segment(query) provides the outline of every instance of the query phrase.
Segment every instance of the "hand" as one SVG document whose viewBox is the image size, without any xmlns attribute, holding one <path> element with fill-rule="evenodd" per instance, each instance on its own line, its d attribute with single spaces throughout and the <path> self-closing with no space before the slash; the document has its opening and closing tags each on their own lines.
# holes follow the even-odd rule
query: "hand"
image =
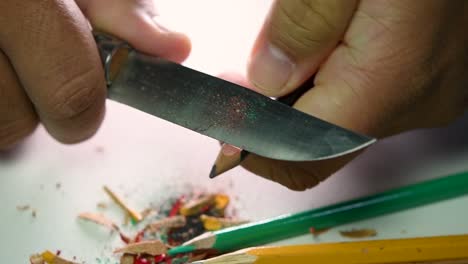
<svg viewBox="0 0 468 264">
<path fill-rule="evenodd" d="M 97 129 L 103 117 L 106 91 L 102 68 L 97 50 L 88 21 L 94 27 L 122 38 L 138 49 L 150 54 L 157 55 L 179 62 L 186 58 L 190 50 L 190 43 L 186 36 L 171 32 L 157 24 L 154 19 L 156 15 L 152 0 L 76 0 L 26 0 L 22 1 L 10 0 L 1 0 L 0 5 L 0 150 L 10 148 L 33 131 L 39 122 L 42 122 L 50 134 L 60 141 L 66 143 L 75 143 L 91 137 Z"/>
<path fill-rule="evenodd" d="M 293 107 L 304 112 L 357 132 L 381 138 L 412 129 L 444 126 L 463 114 L 468 104 L 468 35 L 465 28 L 468 23 L 468 2 L 463 0 L 446 1 L 440 0 L 305 0 L 277 0 L 254 46 L 248 72 L 248 76 L 255 89 L 269 96 L 280 96 L 292 91 L 315 72 L 315 87 L 305 94 Z M 242 164 L 251 171 L 295 190 L 303 190 L 316 185 L 350 161 L 356 154 L 336 159 L 318 162 L 305 162 L 297 163 L 271 160 L 253 155 Z"/>
</svg>

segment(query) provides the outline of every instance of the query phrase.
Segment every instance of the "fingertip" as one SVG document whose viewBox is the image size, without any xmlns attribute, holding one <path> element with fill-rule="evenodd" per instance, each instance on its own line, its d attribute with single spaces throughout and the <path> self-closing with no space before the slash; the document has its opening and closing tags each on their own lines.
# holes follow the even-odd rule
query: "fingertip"
<svg viewBox="0 0 468 264">
<path fill-rule="evenodd" d="M 79 116 L 79 120 L 71 119 L 67 120 L 63 120 L 59 123 L 56 123 L 48 121 L 44 121 L 44 124 L 48 133 L 54 137 L 58 141 L 65 144 L 74 144 L 82 142 L 87 140 L 91 138 L 95 135 L 103 120 L 105 112 L 105 107 L 96 111 L 88 111 Z"/>
<path fill-rule="evenodd" d="M 169 44 L 168 43 L 169 48 L 166 53 L 161 53 L 166 59 L 179 63 L 181 63 L 187 59 L 191 51 L 192 47 L 191 41 L 187 35 L 180 33 L 174 32 L 176 33 L 169 33 L 173 36 L 168 36 L 171 40 Z"/>
<path fill-rule="evenodd" d="M 191 42 L 188 36 L 182 33 L 171 31 L 163 26 L 147 15 L 146 15 L 136 13 L 129 17 L 128 25 L 123 25 L 117 29 L 117 35 L 131 44 L 135 49 L 155 56 L 159 56 L 178 63 L 182 62 L 189 56 L 191 49 Z M 136 28 L 140 30 L 135 30 Z"/>
<path fill-rule="evenodd" d="M 87 8 L 87 14 L 94 28 L 112 34 L 121 39 L 129 43 L 131 46 L 140 51 L 154 56 L 158 56 L 179 63 L 185 60 L 188 56 L 191 50 L 191 42 L 187 35 L 172 30 L 165 26 L 161 18 L 156 15 L 153 4 L 140 6 L 132 1 L 125 3 L 117 3 L 110 7 L 97 1 L 93 1 L 93 6 Z"/>
<path fill-rule="evenodd" d="M 91 97 L 92 102 L 82 111 L 75 114 L 75 115 L 64 118 L 57 119 L 52 116 L 39 113 L 41 120 L 49 134 L 53 136 L 58 141 L 65 144 L 75 144 L 86 140 L 94 136 L 102 123 L 106 112 L 105 105 L 105 91 L 97 90 L 95 96 Z"/>
</svg>

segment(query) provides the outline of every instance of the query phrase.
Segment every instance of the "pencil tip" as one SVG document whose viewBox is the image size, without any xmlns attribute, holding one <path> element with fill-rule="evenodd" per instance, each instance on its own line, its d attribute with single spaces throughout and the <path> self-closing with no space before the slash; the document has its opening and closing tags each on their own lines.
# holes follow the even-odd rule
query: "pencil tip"
<svg viewBox="0 0 468 264">
<path fill-rule="evenodd" d="M 215 165 L 213 165 L 209 175 L 209 178 L 212 179 L 219 175 L 217 172 L 217 166 Z"/>
</svg>

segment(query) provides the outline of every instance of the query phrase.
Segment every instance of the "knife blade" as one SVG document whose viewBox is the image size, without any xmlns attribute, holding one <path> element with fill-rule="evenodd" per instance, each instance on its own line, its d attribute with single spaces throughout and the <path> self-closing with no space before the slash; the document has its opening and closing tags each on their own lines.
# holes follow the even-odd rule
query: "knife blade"
<svg viewBox="0 0 468 264">
<path fill-rule="evenodd" d="M 344 155 L 366 147 L 377 141 L 373 138 L 358 134 L 299 111 L 275 100 L 233 83 L 197 71 L 176 63 L 157 57 L 147 55 L 132 48 L 124 42 L 104 33 L 95 32 L 95 37 L 104 66 L 108 88 L 108 98 L 215 139 L 241 148 L 258 155 L 274 159 L 294 161 L 308 161 L 326 159 Z"/>
</svg>

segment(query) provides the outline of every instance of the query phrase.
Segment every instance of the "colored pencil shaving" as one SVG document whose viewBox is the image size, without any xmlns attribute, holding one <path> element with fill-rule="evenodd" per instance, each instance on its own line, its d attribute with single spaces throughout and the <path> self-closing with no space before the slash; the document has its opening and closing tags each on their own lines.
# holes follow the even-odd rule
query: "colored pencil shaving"
<svg viewBox="0 0 468 264">
<path fill-rule="evenodd" d="M 212 206 L 215 202 L 215 196 L 213 195 L 207 195 L 195 200 L 193 200 L 183 205 L 180 209 L 180 214 L 186 216 L 190 216 L 199 213 L 204 207 L 208 207 Z"/>
<path fill-rule="evenodd" d="M 215 209 L 219 210 L 223 210 L 224 211 L 229 204 L 230 200 L 228 196 L 223 194 L 216 194 L 215 197 Z"/>
<path fill-rule="evenodd" d="M 104 186 L 103 188 L 104 190 L 115 203 L 120 206 L 123 210 L 127 212 L 135 222 L 140 222 L 143 218 L 141 214 L 137 211 L 133 209 L 125 203 L 123 199 L 109 188 L 110 187 Z"/>
<path fill-rule="evenodd" d="M 31 208 L 30 205 L 21 205 L 16 206 L 16 209 L 19 211 L 26 211 L 30 209 Z"/>
<path fill-rule="evenodd" d="M 119 231 L 119 227 L 111 220 L 107 218 L 103 215 L 101 214 L 97 214 L 86 212 L 78 214 L 78 218 L 85 220 L 90 221 L 97 224 L 107 227 L 112 230 Z"/>
<path fill-rule="evenodd" d="M 120 260 L 120 264 L 134 264 L 135 260 L 135 256 L 129 254 L 125 254 L 121 256 Z"/>
<path fill-rule="evenodd" d="M 459 235 L 457 236 L 447 236 L 384 240 L 375 240 L 354 242 L 329 243 L 305 245 L 283 246 L 251 248 L 209 259 L 196 262 L 198 264 L 216 264 L 220 263 L 241 264 L 281 264 L 285 263 L 306 264 L 312 263 L 329 264 L 390 264 L 431 263 L 443 264 L 468 263 L 468 235 Z"/>
<path fill-rule="evenodd" d="M 161 241 L 159 240 L 153 240 L 151 241 L 145 241 L 134 243 L 129 244 L 121 248 L 115 250 L 114 253 L 132 254 L 135 255 L 145 254 L 153 256 L 164 254 L 166 253 L 167 249 L 166 245 Z"/>
<path fill-rule="evenodd" d="M 353 229 L 351 230 L 343 231 L 339 231 L 340 235 L 345 237 L 352 238 L 362 238 L 373 237 L 377 236 L 377 231 L 373 229 Z"/>
<path fill-rule="evenodd" d="M 249 222 L 247 221 L 233 219 L 216 217 L 205 215 L 204 214 L 200 216 L 200 217 L 206 230 L 210 231 L 214 231 L 219 230 L 225 228 L 236 226 L 247 223 Z"/>
<path fill-rule="evenodd" d="M 185 254 L 168 255 L 166 249 L 180 245 L 184 242 L 207 231 L 204 227 L 202 218 L 224 219 L 225 212 L 230 200 L 228 196 L 223 194 L 205 194 L 203 195 L 185 195 L 176 199 L 170 199 L 160 207 L 154 208 L 153 206 L 144 210 L 147 218 L 145 219 L 148 223 L 134 235 L 130 236 L 123 234 L 119 226 L 112 221 L 101 214 L 87 212 L 79 214 L 78 218 L 87 221 L 118 231 L 121 239 L 126 244 L 113 252 L 120 255 L 120 264 L 161 264 L 176 263 L 181 264 L 203 259 L 217 255 L 216 251 L 209 249 L 198 250 Z M 31 255 L 30 262 L 33 264 L 58 263 L 64 260 L 50 252 L 40 254 Z M 115 263 L 109 259 L 99 260 L 101 263 Z M 187 216 L 181 215 L 182 208 L 191 214 Z M 235 219 L 226 218 L 234 223 Z M 75 262 L 61 262 L 69 264 Z M 135 227 L 139 226 L 138 222 Z"/>
<path fill-rule="evenodd" d="M 327 232 L 331 229 L 329 228 L 328 228 L 317 230 L 315 228 L 311 227 L 309 230 L 310 233 L 315 236 L 318 236 Z"/>
<path fill-rule="evenodd" d="M 30 264 L 44 264 L 45 262 L 41 254 L 35 254 L 30 256 Z"/>
<path fill-rule="evenodd" d="M 30 257 L 30 263 L 33 264 L 78 264 L 78 263 L 64 259 L 57 255 L 49 251 L 44 251 L 43 253 L 39 254 L 35 254 L 31 256 Z"/>
<path fill-rule="evenodd" d="M 156 232 L 162 229 L 169 228 L 180 228 L 186 225 L 187 224 L 186 217 L 184 216 L 176 215 L 178 216 L 173 216 L 153 221 L 146 226 L 144 230 L 152 232 Z"/>
</svg>

